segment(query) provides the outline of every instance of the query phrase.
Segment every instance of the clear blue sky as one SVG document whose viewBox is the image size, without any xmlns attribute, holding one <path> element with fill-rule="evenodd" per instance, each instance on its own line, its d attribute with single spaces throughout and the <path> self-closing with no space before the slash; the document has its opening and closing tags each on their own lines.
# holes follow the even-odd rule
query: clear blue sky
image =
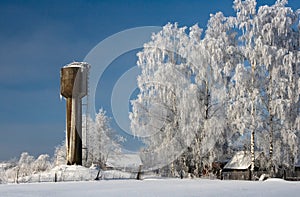
<svg viewBox="0 0 300 197">
<path fill-rule="evenodd" d="M 65 126 L 65 102 L 59 100 L 59 73 L 61 67 L 73 61 L 82 61 L 88 52 L 103 39 L 120 31 L 130 28 L 142 26 L 162 26 L 168 22 L 178 22 L 180 26 L 190 26 L 196 23 L 205 28 L 210 13 L 221 11 L 226 15 L 233 15 L 232 0 L 179 0 L 169 1 L 165 0 L 123 1 L 104 0 L 100 1 L 92 0 L 81 1 L 19 0 L 0 1 L 0 58 L 1 62 L 0 83 L 0 160 L 6 160 L 14 157 L 18 157 L 21 152 L 27 151 L 34 155 L 45 153 L 52 154 L 55 146 L 61 143 L 65 136 L 64 132 Z M 109 112 L 109 101 L 105 100 L 109 97 L 104 89 L 111 89 L 112 84 L 118 77 L 122 64 L 129 68 L 135 65 L 135 51 L 121 57 L 115 61 L 102 79 L 104 85 L 102 90 L 97 91 L 97 107 L 102 107 Z M 295 10 L 300 7 L 300 0 L 290 0 L 289 5 Z M 258 4 L 272 4 L 276 0 L 258 1 Z M 130 140 L 129 143 L 138 143 Z"/>
</svg>

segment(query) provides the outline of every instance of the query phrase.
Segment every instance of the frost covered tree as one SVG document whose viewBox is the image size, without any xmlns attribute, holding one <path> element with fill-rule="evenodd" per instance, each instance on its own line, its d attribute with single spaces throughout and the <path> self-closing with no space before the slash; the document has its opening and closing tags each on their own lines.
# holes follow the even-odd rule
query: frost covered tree
<svg viewBox="0 0 300 197">
<path fill-rule="evenodd" d="M 94 163 L 98 164 L 103 167 L 103 166 L 107 160 L 108 156 L 111 154 L 117 154 L 121 152 L 119 145 L 116 141 L 112 134 L 114 134 L 109 122 L 111 120 L 106 116 L 106 112 L 102 109 L 100 109 L 98 113 L 96 115 L 95 120 L 92 120 L 89 116 L 88 119 L 88 127 L 86 138 L 87 136 L 87 149 L 88 153 L 87 158 L 87 165 Z"/>
<path fill-rule="evenodd" d="M 197 110 L 199 129 L 195 133 L 195 144 L 194 148 L 199 149 L 198 150 L 194 157 L 198 157 L 195 162 L 199 164 L 203 163 L 205 159 L 206 165 L 210 167 L 212 161 L 223 156 L 227 151 L 227 144 L 231 134 L 228 125 L 228 118 L 226 115 L 226 109 L 229 98 L 228 89 L 228 80 L 232 74 L 233 66 L 238 60 L 239 56 L 235 54 L 237 45 L 236 38 L 236 32 L 232 30 L 233 24 L 233 17 L 226 17 L 219 11 L 216 15 L 211 15 L 204 38 L 201 41 L 201 34 L 202 30 L 196 25 L 190 28 L 189 37 L 190 44 L 187 48 L 187 55 L 186 57 L 192 69 L 195 80 L 194 82 L 197 87 L 197 94 L 196 99 L 198 106 Z"/>
<path fill-rule="evenodd" d="M 234 88 L 236 95 L 237 102 L 235 103 L 238 109 L 234 111 L 238 114 L 236 120 L 241 123 L 243 127 L 241 132 L 243 132 L 244 128 L 251 133 L 250 141 L 251 163 L 251 169 L 252 175 L 254 170 L 255 155 L 255 134 L 261 122 L 257 114 L 257 106 L 260 102 L 260 86 L 261 84 L 259 78 L 261 73 L 260 71 L 261 67 L 257 62 L 257 58 L 256 53 L 253 52 L 255 47 L 254 39 L 255 37 L 255 29 L 253 26 L 253 19 L 256 13 L 256 0 L 248 0 L 244 1 L 238 0 L 234 0 L 234 8 L 237 12 L 236 21 L 236 25 L 238 29 L 242 31 L 242 32 L 239 38 L 240 44 L 240 52 L 244 58 L 244 62 L 238 65 L 235 74 L 236 78 Z M 238 78 L 239 76 L 243 76 L 244 74 L 243 70 L 247 70 L 248 74 L 247 73 L 245 79 Z M 242 81 L 243 80 L 247 81 L 247 85 L 241 85 Z M 241 104 L 244 109 L 243 111 L 240 107 Z"/>
<path fill-rule="evenodd" d="M 168 163 L 176 159 L 178 152 L 182 152 L 187 143 L 192 140 L 192 132 L 187 132 L 194 128 L 190 125 L 197 122 L 192 120 L 193 116 L 186 112 L 192 112 L 193 103 L 189 103 L 195 92 L 195 87 L 191 82 L 191 71 L 183 54 L 189 37 L 185 33 L 186 27 L 179 28 L 177 24 L 169 24 L 165 25 L 161 32 L 152 35 L 152 40 L 148 43 L 144 44 L 144 50 L 138 54 L 138 67 L 142 70 L 142 74 L 138 78 L 138 84 L 140 91 L 137 99 L 132 101 L 133 111 L 130 116 L 131 122 L 131 127 L 134 134 L 141 136 L 148 147 L 144 152 L 144 158 L 148 160 L 146 163 L 158 163 L 157 165 Z"/>
</svg>

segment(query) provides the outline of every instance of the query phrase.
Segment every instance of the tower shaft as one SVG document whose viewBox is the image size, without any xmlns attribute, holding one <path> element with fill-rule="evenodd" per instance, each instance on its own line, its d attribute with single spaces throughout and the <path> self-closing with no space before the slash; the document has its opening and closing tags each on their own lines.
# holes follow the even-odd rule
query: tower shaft
<svg viewBox="0 0 300 197">
<path fill-rule="evenodd" d="M 82 129 L 81 125 L 82 125 L 81 99 L 79 98 L 67 98 L 66 101 L 67 112 L 66 117 L 67 115 L 66 122 L 66 133 L 67 155 L 67 164 L 70 165 L 76 164 L 77 165 L 82 165 Z"/>
</svg>

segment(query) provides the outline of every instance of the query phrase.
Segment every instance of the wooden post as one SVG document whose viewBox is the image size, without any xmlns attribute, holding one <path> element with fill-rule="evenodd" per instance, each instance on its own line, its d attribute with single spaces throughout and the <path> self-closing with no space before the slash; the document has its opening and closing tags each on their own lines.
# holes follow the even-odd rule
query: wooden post
<svg viewBox="0 0 300 197">
<path fill-rule="evenodd" d="M 139 165 L 139 169 L 137 174 L 137 178 L 135 179 L 139 180 L 143 180 L 141 178 L 141 175 L 142 171 L 141 173 L 142 167 L 142 165 Z"/>
</svg>

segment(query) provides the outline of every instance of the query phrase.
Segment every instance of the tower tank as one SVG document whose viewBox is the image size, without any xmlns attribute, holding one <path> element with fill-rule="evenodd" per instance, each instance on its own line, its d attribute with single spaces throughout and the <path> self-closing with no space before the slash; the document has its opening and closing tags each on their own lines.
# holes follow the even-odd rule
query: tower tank
<svg viewBox="0 0 300 197">
<path fill-rule="evenodd" d="M 61 68 L 60 77 L 61 84 L 60 89 L 60 94 L 66 98 L 66 145 L 67 149 L 66 152 L 67 164 L 70 165 L 76 164 L 77 165 L 82 165 L 82 102 L 82 98 L 87 95 L 88 91 L 87 82 L 90 65 L 84 62 L 74 62 Z"/>
</svg>

